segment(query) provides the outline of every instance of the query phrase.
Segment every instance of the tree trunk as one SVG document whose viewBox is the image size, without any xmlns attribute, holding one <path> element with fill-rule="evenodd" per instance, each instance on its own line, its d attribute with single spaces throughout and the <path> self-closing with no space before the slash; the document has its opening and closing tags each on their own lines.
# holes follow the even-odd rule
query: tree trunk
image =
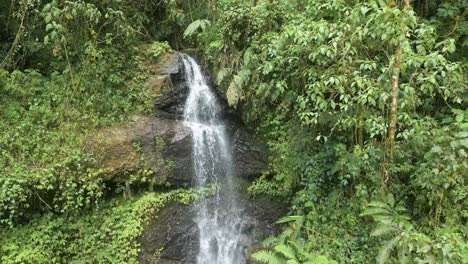
<svg viewBox="0 0 468 264">
<path fill-rule="evenodd" d="M 25 26 L 25 22 L 28 12 L 28 6 L 26 1 L 21 8 L 20 21 L 17 33 L 13 42 L 8 52 L 3 60 L 0 64 L 0 68 L 6 68 L 12 65 L 14 69 L 15 68 L 14 61 L 13 63 L 17 47 L 19 46 L 24 35 L 26 27 Z"/>
<path fill-rule="evenodd" d="M 401 69 L 402 42 L 396 47 L 394 59 L 392 67 L 391 92 L 391 105 L 389 117 L 389 124 L 387 141 L 386 150 L 386 156 L 384 161 L 384 165 L 383 172 L 384 174 L 383 185 L 385 189 L 390 179 L 390 166 L 393 162 L 395 139 L 397 125 L 398 105 L 398 101 L 399 81 Z M 405 19 L 407 15 L 407 9 L 410 5 L 408 0 L 404 0 L 404 4 L 402 8 L 403 12 L 403 19 Z M 405 38 L 407 33 L 406 30 L 406 23 L 404 20 L 401 27 L 401 34 L 402 38 Z"/>
</svg>

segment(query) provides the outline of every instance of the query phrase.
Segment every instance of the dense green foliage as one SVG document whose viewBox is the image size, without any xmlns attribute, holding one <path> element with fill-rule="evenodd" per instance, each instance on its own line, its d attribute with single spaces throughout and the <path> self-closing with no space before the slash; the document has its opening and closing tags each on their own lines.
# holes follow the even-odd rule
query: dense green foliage
<svg viewBox="0 0 468 264">
<path fill-rule="evenodd" d="M 371 263 L 378 257 L 379 262 L 461 263 L 467 259 L 466 225 L 467 215 L 467 171 L 468 123 L 466 74 L 467 26 L 464 1 L 344 1 L 340 0 L 276 1 L 257 1 L 227 0 L 220 3 L 217 14 L 204 30 L 191 30 L 190 35 L 204 50 L 216 73 L 218 83 L 225 88 L 230 104 L 242 110 L 245 118 L 268 142 L 272 154 L 269 171 L 251 187 L 250 192 L 290 198 L 292 214 L 304 217 L 302 252 L 319 252 L 343 263 Z M 279 257 L 287 257 L 282 240 L 271 246 Z M 283 263 L 264 259 L 265 255 L 256 255 L 266 263 Z M 387 194 L 393 194 L 395 202 L 388 201 Z M 378 228 L 372 231 L 372 217 Z"/>
<path fill-rule="evenodd" d="M 187 203 L 196 198 L 195 193 L 186 191 L 174 191 L 161 194 L 149 193 L 142 196 L 128 200 L 114 199 L 103 204 L 99 209 L 78 211 L 74 214 L 58 216 L 51 213 L 35 219 L 26 225 L 11 229 L 2 230 L 3 235 L 0 239 L 0 259 L 2 263 L 138 263 L 139 245 L 138 239 L 143 231 L 143 226 L 155 212 L 169 202 L 173 201 Z"/>
<path fill-rule="evenodd" d="M 99 49 L 95 48 L 93 57 L 78 62 L 77 69 L 57 57 L 57 62 L 47 61 L 54 65 L 47 65 L 48 72 L 40 72 L 40 69 L 28 69 L 24 71 L 1 72 L 0 90 L 2 95 L 2 105 L 7 105 L 0 110 L 1 119 L 0 126 L 3 133 L 0 139 L 2 176 L 0 180 L 1 189 L 0 202 L 3 209 L 0 213 L 0 221 L 11 225 L 30 209 L 47 207 L 59 211 L 87 206 L 95 202 L 101 197 L 104 188 L 99 169 L 93 169 L 93 159 L 83 152 L 83 140 L 90 129 L 121 121 L 130 113 L 145 111 L 148 98 L 141 87 L 142 80 L 138 69 L 138 61 L 134 51 L 130 50 L 125 54 L 120 54 L 119 50 L 113 47 Z M 52 68 L 65 69 L 59 73 Z"/>
<path fill-rule="evenodd" d="M 29 1 L 1 2 L 0 9 L 1 38 L 0 45 L 0 131 L 0 224 L 12 225 L 27 220 L 31 215 L 39 211 L 63 212 L 80 208 L 97 206 L 110 186 L 103 180 L 106 175 L 95 163 L 95 159 L 85 149 L 85 144 L 94 130 L 127 121 L 131 115 L 147 113 L 151 108 L 151 96 L 144 89 L 145 71 L 142 57 L 156 59 L 171 48 L 167 42 L 155 42 L 147 47 L 141 45 L 154 36 L 150 31 L 174 20 L 169 14 L 175 9 L 183 13 L 184 6 L 172 1 Z M 159 37 L 168 39 L 172 36 L 167 34 Z M 161 14 L 157 19 L 153 19 L 153 14 Z"/>
<path fill-rule="evenodd" d="M 138 246 L 137 239 L 141 232 L 144 218 L 161 205 L 179 194 L 149 194 L 130 201 L 108 200 L 126 190 L 125 184 L 110 181 L 111 175 L 101 168 L 89 148 L 90 140 L 96 131 L 125 123 L 132 115 L 149 113 L 153 97 L 143 88 L 147 73 L 144 64 L 171 50 L 167 41 L 173 42 L 173 35 L 185 29 L 185 18 L 178 27 L 164 27 L 185 16 L 187 5 L 176 1 L 123 1 L 117 0 L 95 1 L 60 1 L 20 0 L 0 2 L 0 129 L 0 229 L 0 263 L 57 263 L 80 262 L 119 263 L 137 262 Z M 152 174 L 147 171 L 137 171 L 128 177 L 137 181 L 146 178 L 136 174 Z"/>
<path fill-rule="evenodd" d="M 120 121 L 124 118 L 126 113 L 138 111 L 137 105 L 144 111 L 146 96 L 138 85 L 138 76 L 130 70 L 111 76 L 107 75 L 116 68 L 124 65 L 123 58 L 118 58 L 113 61 L 103 58 L 103 62 L 95 64 L 96 68 L 82 74 L 91 74 L 95 76 L 84 76 L 79 86 L 71 87 L 70 79 L 63 75 L 54 72 L 49 78 L 33 70 L 8 72 L 1 72 L 2 104 L 8 106 L 0 110 L 1 116 L 0 127 L 3 132 L 0 141 L 2 159 L 0 160 L 4 177 L 0 178 L 2 189 L 0 203 L 4 209 L 0 214 L 0 221 L 10 224 L 23 215 L 29 207 L 52 207 L 58 211 L 90 205 L 102 196 L 103 186 L 100 169 L 94 169 L 92 157 L 87 156 L 83 149 L 83 142 L 89 129 Z M 126 79 L 136 85 L 124 86 Z"/>
<path fill-rule="evenodd" d="M 303 229 L 308 229 L 304 225 L 304 216 L 289 216 L 281 219 L 277 222 L 278 224 L 292 222 L 293 224 L 282 232 L 279 236 L 268 239 L 263 242 L 266 247 L 272 247 L 272 251 L 268 250 L 265 250 L 254 253 L 252 257 L 256 260 L 265 263 L 279 263 L 296 264 L 301 263 L 314 264 L 312 263 L 321 264 L 337 264 L 337 262 L 330 260 L 326 257 L 313 252 L 310 252 L 306 240 L 302 237 Z"/>
<path fill-rule="evenodd" d="M 110 188 L 107 175 L 84 149 L 87 138 L 94 130 L 125 122 L 131 115 L 148 113 L 152 97 L 143 88 L 145 73 L 143 56 L 155 61 L 171 48 L 196 47 L 202 50 L 230 104 L 241 111 L 245 121 L 265 139 L 271 151 L 270 167 L 249 189 L 252 195 L 265 195 L 288 201 L 291 215 L 279 221 L 285 232 L 265 242 L 265 249 L 254 254 L 253 258 L 264 263 L 399 263 L 465 263 L 468 258 L 467 229 L 468 132 L 467 87 L 468 24 L 465 0 L 367 0 L 237 0 L 205 1 L 149 0 L 59 1 L 19 0 L 0 2 L 0 130 L 0 223 L 4 236 L 0 237 L 2 262 L 42 262 L 49 259 L 58 262 L 135 262 L 138 238 L 145 217 L 154 205 L 161 206 L 172 194 L 149 194 L 128 201 L 106 200 L 123 187 Z"/>
</svg>

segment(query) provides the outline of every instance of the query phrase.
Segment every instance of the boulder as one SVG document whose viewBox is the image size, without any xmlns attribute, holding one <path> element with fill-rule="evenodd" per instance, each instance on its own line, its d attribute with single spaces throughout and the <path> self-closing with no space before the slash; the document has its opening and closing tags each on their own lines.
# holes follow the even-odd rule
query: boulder
<svg viewBox="0 0 468 264">
<path fill-rule="evenodd" d="M 134 147 L 134 137 L 132 131 L 125 127 L 116 127 L 109 129 L 105 129 L 100 131 L 96 131 L 86 143 L 87 152 L 96 157 L 97 166 L 107 172 L 106 174 L 108 178 L 113 178 L 114 181 L 121 181 L 122 175 L 134 170 L 139 167 L 139 155 Z"/>
<path fill-rule="evenodd" d="M 173 186 L 182 187 L 186 187 L 190 185 L 192 177 L 192 167 L 186 164 L 192 164 L 191 148 L 192 144 L 191 131 L 184 125 L 182 121 L 172 119 L 168 119 L 156 117 L 149 117 L 139 124 L 138 128 L 134 134 L 141 146 L 143 159 L 147 162 L 147 166 L 156 172 L 164 170 L 164 173 L 158 173 L 166 178 L 163 180 Z"/>
</svg>

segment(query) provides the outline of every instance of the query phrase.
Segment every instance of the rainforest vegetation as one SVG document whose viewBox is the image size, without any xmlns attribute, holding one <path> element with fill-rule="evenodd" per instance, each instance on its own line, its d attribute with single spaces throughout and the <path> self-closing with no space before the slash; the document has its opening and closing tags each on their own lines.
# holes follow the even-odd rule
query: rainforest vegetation
<svg viewBox="0 0 468 264">
<path fill-rule="evenodd" d="M 283 232 L 265 241 L 264 248 L 255 252 L 251 258 L 261 263 L 467 263 L 468 259 L 468 109 L 467 65 L 468 61 L 468 4 L 465 0 L 101 0 L 0 0 L 0 263 L 138 263 L 139 237 L 149 215 L 169 201 L 189 202 L 198 196 L 191 190 L 135 192 L 133 196 L 122 198 L 125 186 L 108 186 L 106 173 L 85 150 L 89 137 L 95 130 L 123 123 L 134 115 L 150 113 L 153 96 L 143 88 L 147 75 L 145 64 L 148 57 L 157 58 L 168 50 L 197 49 L 220 89 L 226 92 L 229 104 L 242 114 L 243 119 L 268 145 L 270 153 L 269 167 L 248 189 L 252 197 L 264 196 L 286 202 L 290 212 L 280 220 Z M 147 181 L 148 171 L 136 171 L 132 177 L 135 182 Z"/>
</svg>

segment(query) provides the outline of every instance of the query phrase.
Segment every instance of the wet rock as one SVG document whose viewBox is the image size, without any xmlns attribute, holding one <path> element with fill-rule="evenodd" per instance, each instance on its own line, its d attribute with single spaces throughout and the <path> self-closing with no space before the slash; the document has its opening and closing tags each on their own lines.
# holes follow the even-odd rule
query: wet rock
<svg viewBox="0 0 468 264">
<path fill-rule="evenodd" d="M 241 177 L 251 179 L 256 177 L 260 175 L 262 171 L 266 169 L 268 165 L 268 151 L 266 145 L 254 136 L 252 132 L 243 127 L 239 127 L 233 134 L 231 143 L 233 151 L 233 155 L 235 164 L 236 174 Z"/>
<path fill-rule="evenodd" d="M 188 87 L 185 81 L 185 72 L 183 62 L 179 54 L 174 52 L 166 61 L 162 67 L 157 71 L 155 76 L 150 77 L 149 82 L 147 86 L 158 86 L 162 88 L 157 91 L 154 101 L 154 112 L 156 116 L 169 119 L 182 119 L 185 100 L 188 92 Z M 151 89 L 153 92 L 155 89 Z M 161 83 L 164 85 L 159 85 Z"/>
<path fill-rule="evenodd" d="M 174 203 L 156 213 L 156 217 L 145 227 L 143 234 L 140 240 L 142 246 L 142 250 L 139 257 L 141 263 L 154 263 L 160 256 L 159 263 L 166 264 L 174 263 L 195 264 L 197 255 L 199 250 L 199 238 L 198 227 L 194 220 L 196 206 L 191 205 L 182 205 Z M 245 223 L 243 230 L 245 235 L 250 237 L 253 243 L 252 248 L 260 248 L 260 245 L 263 240 L 279 233 L 279 225 L 274 223 L 287 212 L 285 205 L 266 199 L 252 199 L 247 193 L 248 181 L 240 179 L 238 184 L 240 193 L 239 201 L 244 209 Z M 244 253 L 247 259 L 250 255 L 252 250 L 248 250 Z"/>
<path fill-rule="evenodd" d="M 196 223 L 193 220 L 193 213 L 190 206 L 174 203 L 167 206 L 157 213 L 157 217 L 152 220 L 145 228 L 145 230 L 140 240 L 142 244 L 142 250 L 140 254 L 140 263 L 179 264 L 195 263 L 196 255 L 199 250 L 198 239 L 198 231 Z"/>
<path fill-rule="evenodd" d="M 174 186 L 189 186 L 192 178 L 192 167 L 186 164 L 192 164 L 191 148 L 192 144 L 191 131 L 184 125 L 182 121 L 155 117 L 151 117 L 142 122 L 136 132 L 136 135 L 141 146 L 144 160 L 146 160 L 152 170 L 156 172 L 161 171 L 161 169 L 165 170 L 164 177 L 166 182 Z M 165 165 L 157 162 L 161 160 L 165 160 Z"/>
<path fill-rule="evenodd" d="M 182 120 L 184 106 L 188 91 L 183 64 L 178 54 L 174 52 L 167 60 L 167 65 L 153 69 L 155 75 L 148 82 L 148 89 L 157 95 L 154 101 L 154 116 L 138 119 L 133 128 L 133 140 L 139 143 L 141 155 L 148 166 L 167 182 L 174 186 L 190 186 L 194 177 L 192 166 L 192 142 L 191 131 L 184 124 Z M 278 228 L 275 221 L 284 214 L 283 206 L 268 200 L 254 200 L 246 193 L 250 180 L 258 176 L 267 168 L 268 154 L 266 145 L 247 129 L 235 109 L 230 107 L 217 90 L 221 112 L 220 114 L 225 123 L 228 137 L 232 148 L 233 160 L 238 190 L 240 207 L 244 209 L 245 223 L 242 229 L 243 234 L 253 239 L 254 247 L 264 239 L 275 234 Z M 199 234 L 198 227 L 194 221 L 196 206 L 189 206 L 173 203 L 157 213 L 154 218 L 145 228 L 140 241 L 142 245 L 140 257 L 140 262 L 145 263 L 180 264 L 189 264 L 196 263 L 196 257 L 199 251 Z M 251 253 L 246 250 L 246 257 Z"/>
<path fill-rule="evenodd" d="M 114 181 L 125 181 L 120 177 L 127 172 L 135 170 L 139 165 L 139 156 L 133 145 L 134 144 L 132 132 L 125 127 L 116 127 L 95 132 L 88 140 L 85 145 L 89 153 L 96 157 L 96 162 L 98 167 L 106 171 L 107 180 L 113 178 Z"/>
</svg>

